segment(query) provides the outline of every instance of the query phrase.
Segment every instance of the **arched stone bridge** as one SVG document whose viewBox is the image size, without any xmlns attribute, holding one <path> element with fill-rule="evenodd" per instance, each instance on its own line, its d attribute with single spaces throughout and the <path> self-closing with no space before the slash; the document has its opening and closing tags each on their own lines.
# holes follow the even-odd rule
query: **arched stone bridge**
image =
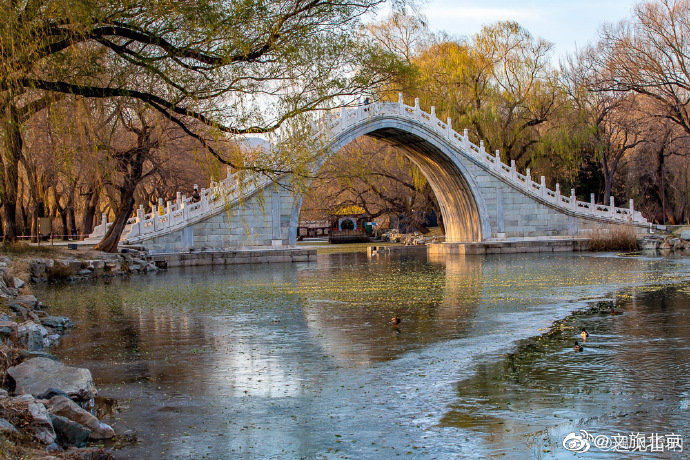
<svg viewBox="0 0 690 460">
<path fill-rule="evenodd" d="M 443 122 L 436 117 L 434 107 L 429 114 L 421 110 L 417 99 L 414 106 L 404 105 L 401 95 L 399 102 L 381 102 L 341 111 L 329 118 L 319 134 L 326 142 L 326 152 L 314 166 L 315 170 L 342 147 L 361 136 L 369 136 L 401 148 L 425 175 L 438 200 L 446 229 L 446 242 L 477 242 L 508 237 L 561 236 L 588 236 L 594 229 L 631 224 L 641 230 L 648 226 L 647 220 L 633 208 L 632 199 L 626 208 L 615 207 L 613 197 L 608 205 L 578 201 L 571 190 L 569 196 L 562 195 L 557 184 L 555 190 L 547 189 L 544 176 L 535 182 L 527 169 L 524 175 L 516 170 L 514 161 L 510 166 L 501 162 L 498 152 L 491 154 L 484 149 L 483 142 L 478 146 L 470 142 L 466 131 L 459 133 L 453 130 L 450 120 Z M 145 246 L 150 249 L 176 250 L 270 245 L 277 246 L 296 244 L 298 218 L 302 203 L 302 195 L 268 181 L 239 188 L 234 175 L 230 177 L 201 191 L 201 201 L 194 202 L 178 193 L 176 202 L 159 203 L 162 211 L 145 214 L 142 207 L 123 234 L 123 243 Z M 90 237 L 95 239 L 104 232 L 107 224 L 103 222 Z M 291 178 L 285 177 L 280 181 L 287 185 Z"/>
</svg>

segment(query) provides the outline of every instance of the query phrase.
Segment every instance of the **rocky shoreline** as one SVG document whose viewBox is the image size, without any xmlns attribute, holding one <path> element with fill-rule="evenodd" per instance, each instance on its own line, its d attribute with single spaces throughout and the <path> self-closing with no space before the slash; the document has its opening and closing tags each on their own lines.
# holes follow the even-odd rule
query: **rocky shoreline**
<svg viewBox="0 0 690 460">
<path fill-rule="evenodd" d="M 104 440 L 114 444 L 118 441 L 132 442 L 137 437 L 127 431 L 118 437 L 112 427 L 100 421 L 95 414 L 96 388 L 89 370 L 65 365 L 48 351 L 74 326 L 69 317 L 49 315 L 49 308 L 32 295 L 26 282 L 13 274 L 11 258 L 0 255 L 0 383 L 0 458 L 62 458 L 92 460 L 113 459 L 113 448 L 103 448 Z M 104 254 L 102 258 L 83 260 L 75 258 L 33 258 L 29 260 L 29 279 L 31 283 L 81 280 L 155 272 L 161 268 L 146 259 L 146 254 L 138 251 L 128 251 L 121 254 Z"/>
<path fill-rule="evenodd" d="M 64 257 L 60 258 L 34 258 L 29 261 L 31 283 L 38 283 L 56 281 L 74 281 L 105 277 L 124 276 L 134 274 L 155 272 L 167 268 L 165 264 L 157 263 L 150 260 L 146 252 L 129 249 L 119 254 L 109 254 L 103 253 L 102 257 L 97 258 L 83 259 Z"/>
</svg>

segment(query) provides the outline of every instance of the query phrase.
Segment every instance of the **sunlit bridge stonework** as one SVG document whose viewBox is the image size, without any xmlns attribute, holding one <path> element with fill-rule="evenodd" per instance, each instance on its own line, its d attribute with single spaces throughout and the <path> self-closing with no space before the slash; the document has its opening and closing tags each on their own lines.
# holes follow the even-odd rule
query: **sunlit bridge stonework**
<svg viewBox="0 0 690 460">
<path fill-rule="evenodd" d="M 520 173 L 513 162 L 509 166 L 501 161 L 499 152 L 487 152 L 482 141 L 477 145 L 471 142 L 465 129 L 461 134 L 454 130 L 450 119 L 445 122 L 437 118 L 433 106 L 430 113 L 421 110 L 417 98 L 413 106 L 405 105 L 401 94 L 398 102 L 379 102 L 331 113 L 317 135 L 326 141 L 325 153 L 312 168 L 317 169 L 332 155 L 360 136 L 369 136 L 401 148 L 425 175 L 438 200 L 446 228 L 446 243 L 499 241 L 506 238 L 560 237 L 586 237 L 598 229 L 632 225 L 640 233 L 650 224 L 634 207 L 632 199 L 625 207 L 616 207 L 613 196 L 610 203 L 600 204 L 590 201 L 578 201 L 573 190 L 564 195 L 557 184 L 553 190 L 548 188 L 544 177 L 532 178 L 529 169 Z M 295 245 L 302 196 L 267 180 L 239 186 L 236 174 L 201 191 L 201 200 L 196 202 L 178 192 L 176 202 L 158 202 L 163 211 L 147 213 L 141 206 L 123 233 L 122 241 L 155 250 L 185 250 L 189 249 Z M 94 241 L 103 236 L 108 224 L 104 219 L 91 236 Z M 284 186 L 290 184 L 290 176 L 280 179 Z"/>
</svg>

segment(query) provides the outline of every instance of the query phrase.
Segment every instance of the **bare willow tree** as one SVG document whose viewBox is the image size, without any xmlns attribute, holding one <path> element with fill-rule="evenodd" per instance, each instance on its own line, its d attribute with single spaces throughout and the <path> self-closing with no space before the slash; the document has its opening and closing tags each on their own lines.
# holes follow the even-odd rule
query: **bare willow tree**
<svg viewBox="0 0 690 460">
<path fill-rule="evenodd" d="M 666 222 L 668 216 L 666 182 L 666 157 L 687 157 L 687 143 L 682 141 L 690 132 L 690 0 L 649 0 L 636 5 L 632 18 L 603 28 L 599 42 L 587 51 L 588 66 L 584 69 L 589 76 L 589 87 L 595 99 L 634 101 L 635 107 L 622 107 L 624 113 L 616 116 L 620 124 L 627 124 L 626 131 L 637 131 L 637 140 L 631 143 L 638 163 L 643 168 L 656 167 L 656 171 L 639 171 L 640 177 L 655 177 L 660 213 L 659 221 Z M 640 162 L 640 156 L 647 159 Z"/>
<path fill-rule="evenodd" d="M 596 83 L 597 87 L 607 91 L 632 92 L 646 97 L 657 105 L 657 116 L 668 119 L 682 128 L 686 133 L 690 133 L 690 0 L 653 0 L 638 4 L 635 8 L 633 18 L 604 28 L 594 58 L 594 64 L 602 70 Z"/>
<path fill-rule="evenodd" d="M 62 0 L 9 0 L 2 3 L 0 30 L 0 115 L 2 138 L 2 171 L 0 189 L 6 237 L 13 238 L 17 192 L 17 168 L 24 142 L 22 128 L 27 119 L 65 93 L 91 98 L 122 98 L 141 101 L 178 126 L 188 135 L 200 141 L 220 162 L 239 167 L 249 167 L 240 160 L 214 148 L 208 137 L 273 131 L 296 115 L 324 107 L 339 97 L 339 103 L 370 89 L 381 81 L 380 70 L 386 67 L 386 57 L 358 39 L 359 18 L 385 0 L 220 0 L 153 0 L 144 2 L 127 0 L 87 0 L 66 2 Z M 373 60 L 378 61 L 376 67 L 362 64 Z"/>
<path fill-rule="evenodd" d="M 619 170 L 625 156 L 645 141 L 645 132 L 643 119 L 647 117 L 640 108 L 640 98 L 633 93 L 615 91 L 601 86 L 601 75 L 608 71 L 597 66 L 598 52 L 595 48 L 589 48 L 578 55 L 571 57 L 561 70 L 563 85 L 573 106 L 573 111 L 568 115 L 572 118 L 566 121 L 570 130 L 569 136 L 577 136 L 581 145 L 583 154 L 591 157 L 599 166 L 603 181 L 601 192 L 605 204 L 609 202 Z"/>
</svg>

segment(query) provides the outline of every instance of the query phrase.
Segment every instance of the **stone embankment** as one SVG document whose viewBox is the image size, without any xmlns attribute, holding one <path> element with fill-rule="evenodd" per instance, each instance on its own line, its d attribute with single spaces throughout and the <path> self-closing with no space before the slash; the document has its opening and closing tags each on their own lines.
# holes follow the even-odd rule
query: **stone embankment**
<svg viewBox="0 0 690 460">
<path fill-rule="evenodd" d="M 654 234 L 645 236 L 637 241 L 640 250 L 647 251 L 654 251 L 666 255 L 673 253 L 690 254 L 690 230 L 684 230 L 677 235 L 658 235 Z"/>
<path fill-rule="evenodd" d="M 129 249 L 127 252 L 116 254 L 105 254 L 101 257 L 96 259 L 56 258 L 37 258 L 30 260 L 30 280 L 33 284 L 49 281 L 71 281 L 112 276 L 122 276 L 131 274 L 155 272 L 162 268 L 166 268 L 165 264 L 153 263 L 147 253 Z"/>
<path fill-rule="evenodd" d="M 73 325 L 68 317 L 49 315 L 49 308 L 27 292 L 27 283 L 11 274 L 9 257 L 0 256 L 0 458 L 40 458 L 103 459 L 113 458 L 109 450 L 98 447 L 88 447 L 89 443 L 98 442 L 116 437 L 113 428 L 99 420 L 93 413 L 97 391 L 89 370 L 64 365 L 49 350 Z M 115 275 L 156 269 L 135 257 L 118 257 L 107 260 L 81 261 L 65 259 L 37 259 L 31 261 L 31 280 L 38 282 L 59 279 L 74 279 L 105 275 Z"/>
</svg>

